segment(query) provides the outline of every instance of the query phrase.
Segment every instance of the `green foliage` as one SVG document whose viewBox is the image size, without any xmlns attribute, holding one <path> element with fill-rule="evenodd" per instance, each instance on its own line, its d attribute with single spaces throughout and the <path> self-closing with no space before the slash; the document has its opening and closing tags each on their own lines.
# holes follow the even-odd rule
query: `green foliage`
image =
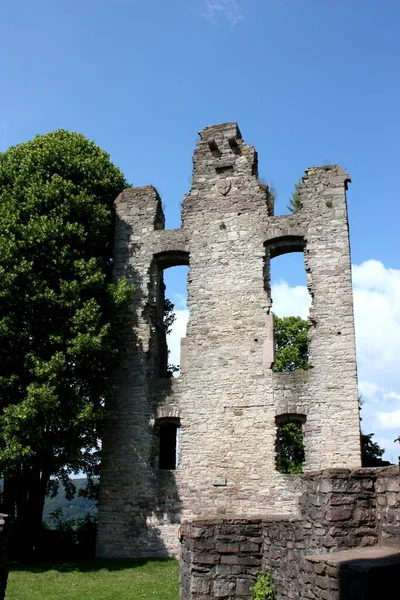
<svg viewBox="0 0 400 600">
<path fill-rule="evenodd" d="M 44 494 L 49 476 L 54 475 L 67 481 L 69 473 L 81 470 L 91 475 L 96 472 L 102 423 L 105 412 L 104 402 L 110 388 L 110 377 L 117 354 L 116 337 L 125 319 L 133 291 L 125 280 L 111 282 L 114 218 L 113 201 L 126 185 L 123 175 L 111 162 L 107 154 L 80 134 L 59 130 L 12 148 L 0 156 L 0 472 L 14 478 L 20 493 L 33 500 L 32 486 L 41 485 L 40 497 Z"/>
<path fill-rule="evenodd" d="M 385 451 L 385 449 L 381 448 L 378 443 L 374 442 L 372 439 L 374 432 L 369 434 L 361 434 L 361 443 L 362 465 L 364 467 L 369 467 L 386 466 L 390 465 L 390 462 L 386 461 L 381 458 Z"/>
<path fill-rule="evenodd" d="M 59 522 L 67 522 L 85 518 L 86 515 L 93 517 L 97 515 L 96 499 L 88 496 L 87 491 L 88 481 L 85 477 L 80 479 L 74 479 L 73 483 L 77 491 L 72 498 L 68 499 L 64 487 L 60 485 L 55 495 L 46 498 L 43 515 L 43 521 L 50 526 L 54 528 Z M 96 478 L 93 483 L 98 485 L 98 479 Z"/>
<path fill-rule="evenodd" d="M 308 322 L 298 317 L 293 316 L 281 318 L 274 315 L 275 327 L 275 336 L 276 352 L 274 370 L 280 372 L 289 372 L 299 370 L 306 370 L 310 368 L 308 361 Z"/>
<path fill-rule="evenodd" d="M 174 304 L 168 299 L 164 299 L 164 307 L 163 324 L 166 336 L 170 333 L 173 325 L 176 319 L 176 316 L 174 312 Z"/>
<path fill-rule="evenodd" d="M 296 212 L 300 209 L 302 205 L 300 197 L 300 189 L 302 182 L 300 179 L 295 185 L 295 188 L 293 192 L 288 205 L 287 204 L 287 209 L 292 213 Z"/>
<path fill-rule="evenodd" d="M 390 465 L 391 462 L 385 461 L 381 458 L 385 451 L 384 449 L 380 447 L 378 443 L 374 442 L 372 439 L 375 433 L 365 434 L 361 433 L 361 458 L 363 467 L 373 467 L 386 466 Z M 358 397 L 360 412 L 364 402 L 361 396 Z M 362 420 L 360 417 L 360 421 Z"/>
<path fill-rule="evenodd" d="M 305 459 L 304 448 L 304 435 L 301 421 L 290 421 L 279 426 L 278 430 L 277 447 L 278 469 L 281 473 L 288 474 L 299 474 L 303 472 L 303 464 Z"/>
<path fill-rule="evenodd" d="M 293 316 L 280 318 L 274 315 L 276 352 L 274 370 L 280 372 L 290 372 L 309 369 L 308 356 L 308 321 Z M 303 438 L 303 429 L 301 421 L 290 421 L 279 425 L 277 441 L 277 467 L 280 472 L 286 474 L 298 474 L 303 472 L 303 464 L 305 460 Z"/>
<path fill-rule="evenodd" d="M 164 303 L 163 324 L 164 330 L 166 337 L 171 331 L 173 325 L 176 319 L 176 315 L 174 311 L 174 304 L 168 299 L 164 299 Z M 172 364 L 168 362 L 167 370 L 170 375 L 174 373 L 179 372 L 179 366 Z M 170 354 L 170 350 L 168 349 L 168 355 Z"/>
<path fill-rule="evenodd" d="M 255 583 L 250 589 L 252 592 L 252 600 L 274 600 L 275 596 L 274 594 L 271 574 L 268 572 L 264 573 L 259 574 Z"/>
<path fill-rule="evenodd" d="M 99 560 L 57 564 L 53 562 L 22 566 L 18 564 L 11 565 L 7 589 L 7 600 L 53 600 L 58 597 L 67 600 L 113 600 L 117 598 L 123 600 L 133 599 L 178 600 L 178 561 L 172 560 L 125 559 L 119 560 Z"/>
</svg>

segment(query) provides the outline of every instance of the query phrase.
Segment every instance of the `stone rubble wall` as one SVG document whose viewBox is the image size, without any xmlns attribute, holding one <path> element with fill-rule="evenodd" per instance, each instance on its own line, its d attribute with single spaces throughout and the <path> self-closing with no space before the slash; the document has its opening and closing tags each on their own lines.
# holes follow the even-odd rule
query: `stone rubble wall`
<svg viewBox="0 0 400 600">
<path fill-rule="evenodd" d="M 183 547 L 181 555 L 181 565 L 180 596 L 181 600 L 205 600 L 211 598 L 250 598 L 250 588 L 262 567 L 263 533 L 263 519 L 245 519 L 238 517 L 210 519 L 182 525 L 183 541 Z"/>
<path fill-rule="evenodd" d="M 208 598 L 223 598 L 227 600 L 242 600 L 251 598 L 250 588 L 260 571 L 271 570 L 277 600 L 315 598 L 326 600 L 342 600 L 351 562 L 333 564 L 325 555 L 333 557 L 345 550 L 359 553 L 354 555 L 359 559 L 360 551 L 392 545 L 395 558 L 400 560 L 400 467 L 385 468 L 348 470 L 342 469 L 329 469 L 303 476 L 302 513 L 301 518 L 286 516 L 243 518 L 223 516 L 182 525 L 181 600 L 204 600 Z M 364 572 L 369 573 L 372 567 L 387 568 L 391 574 L 394 563 L 374 563 L 365 558 L 362 562 Z M 360 594 L 365 587 L 365 580 L 361 577 L 359 584 Z M 361 595 L 353 598 L 368 598 Z"/>
</svg>

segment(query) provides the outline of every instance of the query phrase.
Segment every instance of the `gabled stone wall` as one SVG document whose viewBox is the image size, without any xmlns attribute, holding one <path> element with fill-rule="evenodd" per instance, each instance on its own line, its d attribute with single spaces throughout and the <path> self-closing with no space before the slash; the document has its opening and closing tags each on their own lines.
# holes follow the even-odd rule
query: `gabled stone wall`
<svg viewBox="0 0 400 600">
<path fill-rule="evenodd" d="M 115 379 L 115 393 L 109 403 L 110 416 L 104 436 L 98 531 L 98 554 L 102 556 L 154 556 L 178 553 L 177 531 L 180 521 L 229 512 L 244 516 L 258 514 L 299 514 L 300 479 L 283 475 L 276 470 L 276 417 L 301 415 L 304 420 L 306 471 L 331 467 L 356 467 L 360 465 L 360 444 L 350 259 L 346 203 L 347 173 L 338 166 L 312 167 L 305 172 L 300 189 L 301 208 L 293 215 L 275 216 L 266 185 L 259 184 L 256 149 L 245 144 L 235 122 L 204 128 L 194 151 L 192 185 L 182 205 L 182 228 L 165 231 L 161 200 L 153 186 L 127 189 L 116 200 L 117 211 L 114 277 L 126 276 L 136 287 L 130 324 L 121 340 L 121 360 Z M 274 373 L 274 342 L 269 261 L 282 253 L 303 250 L 308 283 L 313 302 L 310 317 L 309 347 L 312 369 L 303 373 Z M 165 335 L 162 324 L 163 292 L 163 268 L 181 264 L 189 264 L 188 287 L 189 322 L 182 355 L 182 375 L 176 380 L 168 377 Z M 157 462 L 160 424 L 169 421 L 180 424 L 178 469 L 160 470 Z"/>
</svg>

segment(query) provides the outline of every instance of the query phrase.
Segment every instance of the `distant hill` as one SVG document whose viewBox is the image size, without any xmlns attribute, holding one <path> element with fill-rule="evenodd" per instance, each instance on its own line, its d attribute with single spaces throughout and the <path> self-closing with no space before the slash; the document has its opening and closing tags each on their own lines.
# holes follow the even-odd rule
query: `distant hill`
<svg viewBox="0 0 400 600">
<path fill-rule="evenodd" d="M 59 521 L 68 521 L 83 518 L 87 515 L 93 516 L 97 516 L 97 508 L 95 500 L 88 499 L 78 495 L 79 490 L 85 488 L 87 483 L 87 478 L 81 478 L 79 479 L 74 479 L 73 482 L 77 489 L 77 491 L 73 499 L 70 501 L 66 499 L 65 492 L 61 483 L 57 495 L 53 498 L 47 497 L 45 503 L 43 518 L 43 521 L 53 526 L 57 521 L 51 518 L 51 513 L 56 510 L 60 509 L 63 511 Z"/>
</svg>

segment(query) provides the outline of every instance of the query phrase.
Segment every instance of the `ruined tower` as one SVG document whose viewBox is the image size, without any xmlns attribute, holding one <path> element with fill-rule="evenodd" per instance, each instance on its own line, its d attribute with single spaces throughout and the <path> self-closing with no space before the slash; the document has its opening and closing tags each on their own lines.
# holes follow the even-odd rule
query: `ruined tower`
<svg viewBox="0 0 400 600">
<path fill-rule="evenodd" d="M 136 285 L 130 325 L 121 343 L 121 356 L 104 444 L 99 511 L 98 555 L 111 557 L 164 555 L 177 552 L 179 522 L 197 517 L 225 514 L 253 515 L 271 513 L 297 514 L 300 476 L 282 474 L 277 467 L 277 433 L 282 423 L 292 420 L 302 423 L 304 435 L 305 471 L 330 467 L 356 467 L 360 465 L 359 421 L 349 241 L 346 204 L 347 172 L 335 165 L 307 169 L 299 189 L 301 206 L 295 214 L 274 217 L 267 187 L 259 184 L 256 149 L 245 144 L 235 122 L 204 128 L 194 153 L 192 187 L 183 200 L 181 229 L 165 230 L 160 197 L 154 187 L 128 188 L 116 199 L 115 277 L 125 276 Z M 270 287 L 270 261 L 278 255 L 303 251 L 311 300 L 309 337 L 310 371 L 283 373 L 274 372 L 274 328 Z M 177 265 L 189 265 L 188 300 L 190 315 L 186 336 L 181 345 L 181 375 L 177 378 L 169 377 L 163 315 L 164 290 L 163 269 Z"/>
</svg>

